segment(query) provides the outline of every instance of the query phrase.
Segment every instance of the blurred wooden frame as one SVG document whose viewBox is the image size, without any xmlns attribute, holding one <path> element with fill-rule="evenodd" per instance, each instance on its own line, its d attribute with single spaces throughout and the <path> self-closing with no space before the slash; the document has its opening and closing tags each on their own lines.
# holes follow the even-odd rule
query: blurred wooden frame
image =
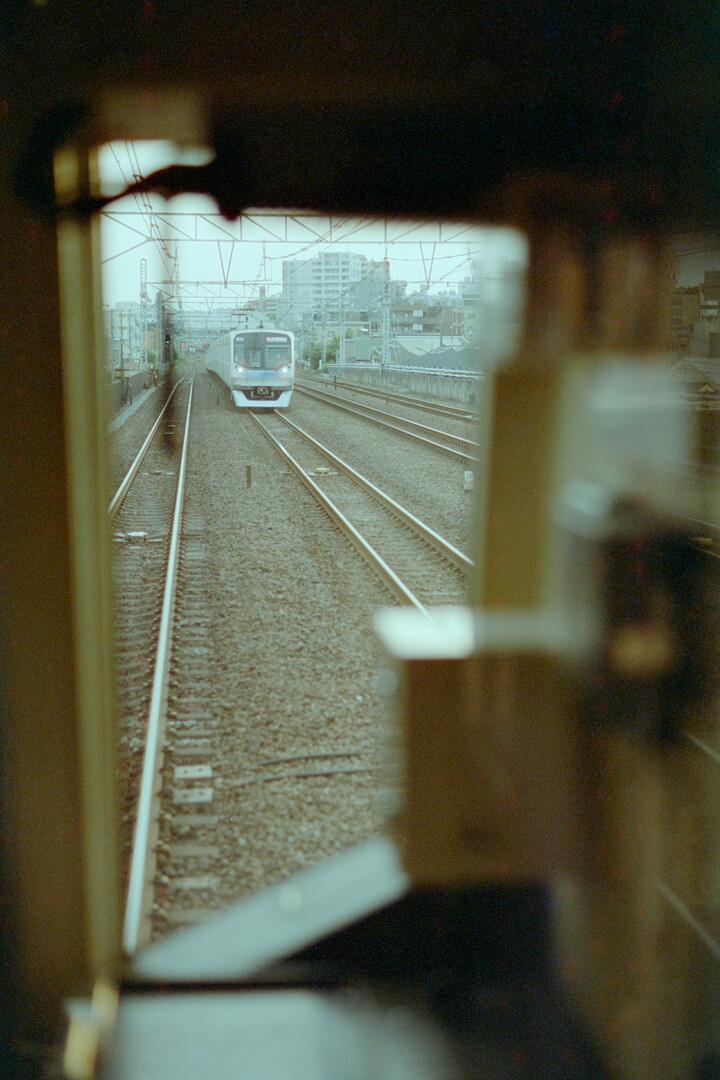
<svg viewBox="0 0 720 1080">
<path fill-rule="evenodd" d="M 120 959 L 121 906 L 116 811 L 112 797 L 116 785 L 112 658 L 112 608 L 107 521 L 106 415 L 97 357 L 101 348 L 98 222 L 63 219 L 58 226 L 58 241 L 65 422 L 58 441 L 65 444 L 72 603 L 73 704 L 58 710 L 54 745 L 59 779 L 53 800 L 46 802 L 42 787 L 36 791 L 33 827 L 43 836 L 48 815 L 62 814 L 68 823 L 72 860 L 56 851 L 58 897 L 49 896 L 42 911 L 25 901 L 42 873 L 42 855 L 30 844 L 31 856 L 19 855 L 19 893 L 24 913 L 19 932 L 19 975 L 39 1025 L 52 1026 L 69 991 L 86 988 L 98 974 L 113 972 Z M 619 1055 L 622 1076 L 641 1077 L 663 1047 L 664 1077 L 684 1080 L 698 1046 L 694 1036 L 703 1025 L 705 1003 L 689 1000 L 697 956 L 691 949 L 681 955 L 684 998 L 666 1001 L 648 974 L 660 975 L 674 958 L 661 948 L 667 920 L 658 916 L 651 876 L 666 856 L 654 858 L 673 825 L 660 793 L 667 788 L 681 801 L 687 791 L 681 778 L 692 771 L 685 761 L 654 763 L 643 749 L 621 735 L 587 751 L 595 766 L 584 774 L 596 787 L 607 766 L 617 778 L 608 817 L 619 843 L 583 870 L 590 890 L 579 904 L 571 886 L 558 895 L 570 898 L 562 947 L 569 976 L 600 1040 Z M 531 290 L 536 287 L 523 355 L 497 379 L 493 407 L 499 438 L 487 433 L 486 462 L 491 482 L 479 496 L 479 574 L 472 598 L 477 607 L 541 605 L 548 595 L 548 497 L 554 466 L 556 372 L 548 365 L 547 330 L 557 314 L 567 356 L 588 347 L 588 288 L 575 240 L 581 237 L 585 190 L 578 192 L 560 238 L 538 221 L 536 210 L 506 188 L 478 209 L 478 218 L 526 227 L 531 235 Z M 212 120 L 209 97 L 201 90 L 123 88 L 99 94 L 88 124 L 55 158 L 56 191 L 61 206 L 95 190 L 94 148 L 113 139 L 165 138 L 196 145 L 207 143 Z M 33 790 L 32 775 L 46 771 L 48 747 L 38 747 L 30 725 L 13 729 L 14 792 Z M 614 273 L 600 339 L 619 338 L 620 347 L 638 350 L 657 338 L 636 318 L 630 327 L 619 315 L 627 292 L 613 293 Z M 621 895 L 612 913 L 607 911 L 598 878 L 603 865 L 616 868 L 618 861 L 640 877 L 615 886 Z M 629 927 L 645 931 L 652 964 L 635 979 L 623 967 L 636 956 Z M 517 444 L 501 433 L 518 424 L 532 435 L 533 460 L 517 456 Z M 687 881 L 697 881 L 708 849 L 704 844 L 685 874 Z M 640 808 L 643 837 L 628 845 L 626 832 Z M 63 953 L 50 962 L 52 979 L 42 986 L 57 938 L 68 943 Z M 703 788 L 686 829 L 703 816 L 707 801 Z M 533 465 L 522 480 L 528 499 L 517 498 L 518 468 Z M 602 962 L 592 955 L 592 943 L 599 926 L 603 944 Z M 20 852 L 29 828 L 27 821 L 19 828 L 12 851 Z M 514 875 L 538 871 L 531 858 L 514 866 Z M 606 1004 L 614 981 L 624 992 L 616 1006 Z M 654 305 L 639 285 L 636 312 Z M 596 821 L 597 795 L 589 791 L 586 812 Z M 491 877 L 508 866 L 506 853 L 487 871 Z M 658 1034 L 673 1007 L 679 1019 Z M 539 251 L 551 252 L 549 264 L 536 258 Z M 518 394 L 530 381 L 538 393 Z M 76 790 L 66 777 L 83 778 Z M 264 96 L 259 92 L 253 104 L 261 109 Z M 646 919 L 648 904 L 658 917 Z M 630 275 L 632 261 L 620 259 Z M 436 714 L 427 714 L 429 731 Z M 525 514 L 521 528 L 515 513 Z"/>
</svg>

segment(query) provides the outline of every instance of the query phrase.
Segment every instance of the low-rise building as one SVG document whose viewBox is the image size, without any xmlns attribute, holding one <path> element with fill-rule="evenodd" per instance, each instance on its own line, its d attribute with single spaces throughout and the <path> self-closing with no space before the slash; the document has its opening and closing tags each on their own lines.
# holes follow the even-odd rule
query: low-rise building
<svg viewBox="0 0 720 1080">
<path fill-rule="evenodd" d="M 445 336 L 461 336 L 464 328 L 464 311 L 461 305 L 447 301 L 439 302 L 435 299 L 429 297 L 425 299 L 412 298 L 393 305 L 391 317 L 394 332 L 399 335 L 424 333 Z"/>
<path fill-rule="evenodd" d="M 689 344 L 693 331 L 694 324 L 700 319 L 701 305 L 701 295 L 699 286 L 677 288 L 672 291 L 669 298 L 668 329 L 668 346 L 672 348 L 686 348 Z"/>
</svg>

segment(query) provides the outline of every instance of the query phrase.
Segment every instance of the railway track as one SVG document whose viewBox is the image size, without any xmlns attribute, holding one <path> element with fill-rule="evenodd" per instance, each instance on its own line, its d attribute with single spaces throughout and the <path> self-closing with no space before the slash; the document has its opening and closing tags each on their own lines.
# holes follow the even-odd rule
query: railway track
<svg viewBox="0 0 720 1080">
<path fill-rule="evenodd" d="M 472 564 L 470 559 L 285 416 L 277 414 L 261 419 L 250 414 L 289 466 L 322 506 L 334 522 L 381 578 L 397 601 L 414 606 L 431 617 L 428 609 L 433 606 L 462 603 L 466 599 L 465 577 Z"/>
<path fill-rule="evenodd" d="M 193 923 L 242 894 L 231 881 L 253 861 L 262 866 L 252 887 L 264 887 L 267 865 L 279 882 L 303 842 L 312 861 L 316 836 L 325 838 L 332 832 L 330 822 L 342 812 L 358 816 L 348 790 L 370 783 L 375 760 L 370 735 L 357 736 L 368 703 L 351 692 L 346 725 L 337 725 L 337 704 L 312 719 L 308 714 L 317 687 L 294 699 L 287 712 L 279 712 L 277 695 L 262 710 L 259 737 L 251 733 L 246 711 L 241 718 L 245 729 L 235 731 L 235 715 L 218 725 L 210 647 L 208 592 L 205 582 L 217 552 L 206 526 L 216 513 L 188 499 L 184 511 L 169 667 L 162 767 L 156 770 L 152 796 L 158 811 L 147 832 L 147 864 L 140 896 L 144 919 L 135 936 L 137 947 L 179 925 Z M 175 487 L 175 459 L 181 452 L 181 407 L 186 390 L 180 389 L 174 419 L 165 418 L 158 432 L 159 442 L 136 471 L 136 480 L 115 516 L 116 554 L 125 565 L 118 573 L 118 640 L 125 635 L 119 686 L 125 730 L 125 754 L 139 787 L 153 684 L 152 668 L 145 664 L 139 629 L 154 640 L 162 617 L 162 579 L 169 543 L 164 531 L 175 513 L 164 508 L 161 492 Z M 295 674 L 299 660 L 291 645 L 302 640 L 302 655 L 311 647 L 312 630 L 303 636 L 295 624 L 290 594 L 268 613 L 262 628 L 248 625 L 248 578 L 266 571 L 266 545 L 280 541 L 276 518 L 273 533 L 262 533 L 258 544 L 248 530 L 241 546 L 244 582 L 241 606 L 243 662 L 254 654 L 238 677 L 243 708 L 254 689 L 269 681 L 273 657 L 280 656 Z M 266 493 L 270 472 L 277 476 L 274 451 L 266 450 L 268 471 L 263 478 L 261 456 L 247 437 L 255 422 L 215 408 L 215 391 L 206 387 L 206 436 L 223 422 L 212 452 L 216 472 L 218 448 L 230 448 L 231 456 L 222 460 L 223 472 L 240 469 L 240 488 L 245 492 L 243 447 L 256 463 L 252 490 L 246 490 L 243 514 Z M 302 472 L 328 495 L 335 496 L 340 487 L 340 469 L 326 449 L 289 447 L 296 434 L 285 418 L 269 413 L 261 420 L 298 460 Z M 281 475 L 263 503 L 262 512 L 279 503 L 284 507 L 293 478 Z M 717 751 L 690 731 L 684 733 L 690 752 L 716 766 Z M 663 893 L 683 919 L 691 901 L 669 876 Z M 461 603 L 465 558 L 453 572 L 448 552 L 438 558 Z M 328 647 L 319 660 L 326 670 L 340 654 L 346 666 L 352 650 L 338 646 L 325 630 Z M 390 566 L 404 583 L 413 575 L 376 539 Z M 413 589 L 425 608 L 435 602 L 432 581 Z M 328 816 L 316 822 L 310 817 L 323 797 L 328 804 Z M 273 826 L 256 825 L 259 805 L 273 815 Z M 418 559 L 429 562 L 427 543 L 418 541 Z M 351 509 L 350 502 L 343 504 L 344 515 L 362 524 Z M 145 492 L 133 510 L 135 485 Z M 226 587 L 221 592 L 224 609 L 232 599 Z M 273 578 L 273 600 L 283 583 Z M 271 665 L 262 666 L 271 643 Z M 133 952 L 132 937 L 126 935 L 126 949 Z M 228 747 L 236 739 L 235 758 Z M 410 544 L 404 536 L 400 554 Z M 240 516 L 234 503 L 231 516 Z"/>
<path fill-rule="evenodd" d="M 216 413 L 213 389 L 196 380 L 193 393 L 181 390 L 173 414 L 159 423 L 112 504 L 115 538 L 118 695 L 125 797 L 124 832 L 128 867 L 124 949 L 130 956 L 176 927 L 195 923 L 283 873 L 288 865 L 310 865 L 328 848 L 336 850 L 355 830 L 346 820 L 357 806 L 374 805 L 370 796 L 375 790 L 373 747 L 364 718 L 367 697 L 352 697 L 358 721 L 341 725 L 337 708 L 329 729 L 323 696 L 317 719 L 291 701 L 282 725 L 274 720 L 266 694 L 276 703 L 275 663 L 268 655 L 268 632 L 257 635 L 258 612 L 247 600 L 266 564 L 262 542 L 250 544 L 258 563 L 245 549 L 239 586 L 243 599 L 236 618 L 227 619 L 233 596 L 216 568 L 219 556 L 208 514 L 207 475 L 202 470 L 203 433 L 227 418 L 229 438 L 218 440 L 229 460 L 243 445 L 252 425 L 238 425 L 236 416 Z M 216 633 L 219 623 L 241 637 L 243 648 L 232 658 L 232 677 L 248 687 L 240 696 L 218 698 L 218 663 Z M 298 664 L 290 660 L 300 631 L 273 618 L 271 604 L 261 623 L 272 625 L 276 651 L 297 675 Z M 184 497 L 178 481 L 188 455 L 189 414 L 185 415 L 186 399 L 197 400 L 191 465 Z M 321 823 L 333 802 L 336 833 Z M 265 451 L 272 473 L 277 476 L 274 454 L 269 446 Z M 166 568 L 176 563 L 175 580 L 165 579 Z M 256 485 L 246 496 L 255 503 L 261 491 Z M 260 533 L 269 527 L 271 514 L 261 518 Z M 212 601 L 213 590 L 219 597 L 221 611 Z M 211 477 L 219 474 L 214 456 Z"/>
<path fill-rule="evenodd" d="M 357 402 L 301 381 L 296 384 L 296 391 L 316 400 L 327 404 L 397 432 L 426 446 L 450 456 L 471 467 L 477 463 L 478 444 L 465 435 L 461 435 L 420 423 L 394 413 Z M 460 414 L 453 417 L 458 420 L 466 422 L 476 419 L 469 414 Z M 408 405 L 407 401 L 396 400 L 396 404 Z"/>
<path fill-rule="evenodd" d="M 389 404 L 408 407 L 433 414 L 463 421 L 476 422 L 477 414 L 470 410 L 437 402 L 430 401 L 382 388 L 366 386 L 364 384 L 344 381 L 335 377 L 329 380 L 296 376 L 296 386 L 302 389 L 319 389 L 336 394 L 343 391 L 356 396 L 365 396 L 380 399 Z"/>
<path fill-rule="evenodd" d="M 216 852 L 212 845 L 187 840 L 187 831 L 212 828 L 212 815 L 205 809 L 212 801 L 213 766 L 207 762 L 211 748 L 205 723 L 209 690 L 207 630 L 208 613 L 202 578 L 206 557 L 202 524 L 183 506 L 193 388 L 191 379 L 180 386 L 152 429 L 108 510 L 115 529 L 116 649 L 122 756 L 126 770 L 125 833 L 132 822 L 132 841 L 126 840 L 128 850 L 127 891 L 123 945 L 130 956 L 153 937 L 153 920 L 161 908 L 163 920 L 183 921 L 183 893 L 199 884 L 198 862 L 211 860 Z M 182 841 L 160 848 L 160 828 L 168 834 L 168 816 L 172 819 L 171 830 L 184 830 Z M 163 872 L 158 872 L 158 854 L 165 854 Z M 207 886 L 212 888 L 212 874 L 205 873 Z M 172 873 L 167 873 L 170 854 Z"/>
<path fill-rule="evenodd" d="M 307 742 L 293 742 L 287 733 L 287 716 L 279 717 L 278 749 L 246 752 L 243 770 L 226 768 L 228 728 L 218 732 L 208 671 L 208 604 L 205 578 L 214 553 L 200 506 L 185 506 L 180 547 L 180 565 L 175 595 L 180 601 L 173 618 L 172 651 L 168 677 L 163 766 L 156 771 L 153 794 L 160 820 L 148 829 L 146 848 L 150 863 L 140 895 L 145 911 L 146 929 L 138 928 L 136 943 L 157 939 L 174 926 L 194 922 L 228 902 L 227 877 L 248 856 L 231 851 L 222 830 L 245 794 L 249 803 L 286 801 L 291 809 L 278 828 L 287 831 L 287 849 L 295 853 L 300 833 L 292 831 L 291 816 L 297 809 L 299 784 L 305 788 L 308 807 L 315 806 L 322 788 L 335 811 L 346 804 L 348 785 L 359 784 L 372 773 L 373 759 L 366 742 L 358 741 L 350 724 L 332 742 L 328 717 L 322 717 L 310 736 L 307 713 L 299 710 L 298 726 Z M 174 457 L 180 453 L 180 399 L 172 422 L 165 419 L 158 432 L 160 443 L 137 469 L 136 479 L 115 518 L 117 556 L 128 564 L 122 573 L 123 603 L 118 606 L 119 619 L 130 642 L 120 683 L 121 697 L 139 749 L 146 736 L 145 706 L 130 706 L 130 699 L 150 703 L 153 679 L 139 664 L 138 623 L 143 622 L 155 635 L 162 607 L 155 592 L 155 564 L 164 561 L 169 543 L 163 531 L 174 514 L 166 509 L 159 493 L 173 486 Z M 303 473 L 328 495 L 335 496 L 341 480 L 339 466 L 326 448 L 300 451 L 301 439 L 290 448 Z M 667 854 L 668 875 L 657 887 L 674 916 L 703 933 L 703 916 L 673 877 L 673 858 L 682 859 L 681 842 Z M 208 414 L 228 421 L 218 441 L 238 454 L 253 421 L 219 412 Z M 691 731 L 684 732 L 688 750 L 704 767 L 717 769 L 717 749 Z M 270 414 L 260 420 L 288 448 L 295 433 L 285 418 Z M 291 915 L 299 894 L 295 885 L 278 894 L 279 909 L 285 902 Z M 254 448 L 257 480 L 250 494 L 258 499 L 262 488 L 260 457 Z M 403 581 L 411 576 L 387 550 L 385 559 Z M 422 605 L 437 602 L 422 583 L 414 589 Z M 456 587 L 470 561 L 462 559 L 450 578 Z M 139 510 L 132 510 L 132 491 L 137 483 L 144 491 Z M 273 648 L 293 665 L 296 661 L 276 639 Z M 278 861 L 288 855 L 274 835 L 268 843 L 278 850 Z M 356 519 L 349 502 L 343 505 L 345 517 Z M 244 488 L 244 460 L 236 456 L 235 465 L 242 463 L 240 488 Z M 268 633 L 259 635 L 262 649 L 267 649 Z M 243 574 L 250 555 L 243 546 Z M 427 562 L 429 552 L 423 541 L 421 558 Z M 289 612 L 274 615 L 278 626 Z M 278 483 L 294 487 L 287 475 Z M 126 937 L 126 950 L 132 951 L 131 938 Z M 452 562 L 447 552 L 439 561 Z M 348 651 L 338 650 L 346 663 Z M 246 633 L 243 649 L 250 649 Z M 240 821 L 246 830 L 249 816 Z"/>
<path fill-rule="evenodd" d="M 117 698 L 121 736 L 121 755 L 126 759 L 131 781 L 138 769 L 137 749 L 144 744 L 144 725 L 150 706 L 157 646 L 157 629 L 161 614 L 180 463 L 177 442 L 177 409 L 183 408 L 188 389 L 186 385 L 177 389 L 156 422 L 110 504 L 108 515 L 113 530 L 115 606 L 115 647 L 117 679 Z M 126 819 L 136 811 L 133 805 L 125 809 Z"/>
<path fill-rule="evenodd" d="M 243 738 L 248 699 L 243 698 L 243 720 L 237 731 L 217 697 L 217 663 L 213 633 L 230 600 L 227 588 L 217 589 L 216 558 L 205 499 L 192 496 L 205 484 L 200 477 L 177 494 L 187 460 L 190 402 L 204 402 L 204 423 L 217 428 L 214 387 L 201 380 L 178 389 L 171 409 L 158 420 L 111 505 L 116 557 L 118 689 L 122 758 L 126 772 L 124 820 L 128 869 L 124 948 L 131 956 L 175 927 L 197 922 L 248 891 L 257 872 L 249 867 L 245 851 L 255 864 L 268 836 L 267 869 L 293 835 L 310 850 L 316 826 L 309 816 L 289 822 L 293 805 L 311 814 L 321 788 L 327 801 L 331 791 L 365 801 L 373 781 L 372 743 L 332 730 L 320 716 L 314 737 L 305 719 L 293 736 L 294 718 L 277 732 L 261 718 L 262 737 Z M 357 543 L 397 599 L 429 612 L 432 606 L 463 601 L 469 559 L 279 414 L 269 413 L 259 419 L 248 413 L 245 417 L 227 416 L 228 430 L 222 444 L 229 465 L 257 425 L 272 435 L 291 447 L 299 473 L 325 495 L 324 512 L 354 521 Z M 259 657 L 268 650 L 263 634 L 255 661 L 247 608 L 248 576 L 265 569 L 260 542 L 255 570 L 243 544 L 243 646 L 236 678 L 249 681 L 260 700 L 269 680 L 260 674 Z M 255 824 L 256 808 L 279 804 L 285 808 L 272 825 Z M 208 580 L 214 581 L 224 609 L 221 617 L 209 601 Z M 289 627 L 282 637 L 292 642 L 301 632 Z M 253 486 L 245 498 L 257 502 L 261 490 Z M 291 646 L 276 642 L 280 656 L 291 652 Z M 363 713 L 366 703 L 358 693 L 355 708 Z M 270 522 L 258 522 L 263 537 Z M 275 461 L 268 447 L 268 466 Z"/>
</svg>

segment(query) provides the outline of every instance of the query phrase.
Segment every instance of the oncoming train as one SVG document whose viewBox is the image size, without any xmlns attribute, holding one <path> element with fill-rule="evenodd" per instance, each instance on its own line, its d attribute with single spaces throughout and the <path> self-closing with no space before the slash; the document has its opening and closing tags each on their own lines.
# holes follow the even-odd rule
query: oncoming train
<svg viewBox="0 0 720 1080">
<path fill-rule="evenodd" d="M 242 408 L 288 408 L 291 399 L 294 379 L 294 336 L 288 330 L 259 329 L 231 331 L 218 339 L 206 350 L 205 363 L 207 370 L 216 373 L 229 389 L 235 405 Z"/>
</svg>

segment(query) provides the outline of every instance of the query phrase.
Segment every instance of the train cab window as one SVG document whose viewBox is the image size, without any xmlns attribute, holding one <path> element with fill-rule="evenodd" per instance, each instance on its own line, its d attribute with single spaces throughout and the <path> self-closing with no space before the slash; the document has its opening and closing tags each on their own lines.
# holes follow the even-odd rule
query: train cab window
<svg viewBox="0 0 720 1080">
<path fill-rule="evenodd" d="M 335 1019 L 314 1029 L 325 1065 L 342 1060 L 348 1074 L 384 1073 L 366 1052 L 380 1028 L 409 1050 L 397 1075 L 434 1070 L 413 1025 L 435 1011 L 464 1039 L 450 1074 L 568 1073 L 577 1062 L 571 1024 L 546 1037 L 562 989 L 619 1077 L 697 1077 L 719 1073 L 717 555 L 720 542 L 720 259 L 717 245 L 717 5 L 604 4 L 476 5 L 341 4 L 324 19 L 318 5 L 251 5 L 240 20 L 233 5 L 63 5 L 34 0 L 2 39 L 13 76 L 0 102 L 9 309 L 1 324 L 7 525 L 2 532 L 2 888 L 0 953 L 19 969 L 0 995 L 0 1060 L 8 1000 L 36 1034 L 103 971 L 140 999 L 214 999 L 196 1026 L 168 1028 L 158 1008 L 158 1052 L 197 1050 L 234 993 L 289 998 L 309 970 Z M 249 1022 L 232 1046 L 230 1073 L 279 1043 L 288 1075 L 309 1007 L 286 1024 Z M 327 867 L 384 848 L 383 887 L 369 897 L 363 870 L 345 875 L 342 918 L 331 927 Z M 80 1019 L 83 1078 L 91 1071 L 111 1012 L 101 992 Z M 358 1040 L 344 1021 L 350 1000 L 360 1001 Z M 366 998 L 368 964 L 375 962 L 382 996 Z M 351 937 L 356 968 L 336 960 Z M 154 1067 L 136 1055 L 131 1077 Z"/>
<path fill-rule="evenodd" d="M 266 355 L 267 359 L 266 366 L 276 370 L 291 361 L 291 352 L 288 342 L 280 341 L 276 338 L 274 342 L 272 336 L 266 336 Z"/>
<path fill-rule="evenodd" d="M 700 599 L 708 573 L 696 553 L 715 544 L 708 519 L 715 511 L 716 432 L 712 364 L 682 366 L 688 399 L 654 376 L 666 284 L 655 236 L 610 233 L 553 231 L 539 212 L 534 235 L 458 221 L 323 216 L 310 211 L 250 208 L 230 222 L 211 201 L 185 194 L 166 204 L 140 187 L 103 213 L 100 262 L 92 229 L 60 228 L 61 263 L 82 267 L 80 299 L 91 298 L 95 320 L 84 320 L 72 287 L 64 293 L 68 413 L 75 416 L 73 509 L 92 526 L 76 539 L 77 609 L 87 652 L 108 667 L 94 632 L 95 581 L 113 597 L 114 740 L 120 759 L 121 863 L 126 876 L 124 948 L 130 955 L 357 845 L 397 812 L 397 750 L 388 718 L 394 678 L 374 630 L 378 610 L 406 604 L 425 617 L 436 609 L 481 607 L 468 583 L 483 540 L 490 547 L 482 600 L 499 613 L 498 662 L 489 675 L 495 759 L 510 765 L 483 776 L 486 745 L 457 719 L 457 757 L 481 770 L 467 799 L 502 805 L 513 854 L 536 872 L 517 819 L 533 812 L 518 775 L 539 805 L 555 797 L 535 766 L 546 750 L 522 708 L 553 706 L 552 722 L 566 720 L 567 685 L 532 662 L 514 671 L 502 609 L 528 597 L 539 607 L 545 585 L 560 589 L 558 534 L 550 522 L 552 485 L 571 478 L 578 460 L 588 474 L 557 511 L 571 548 L 562 570 L 585 572 L 574 596 L 611 616 L 647 608 L 650 634 L 617 633 L 639 653 L 676 616 L 688 655 L 701 643 L 705 604 L 692 626 L 679 615 L 687 566 Z M 588 917 L 624 975 L 643 970 L 635 948 L 648 926 L 625 870 L 637 862 L 644 898 L 658 917 L 654 959 L 670 919 L 668 940 L 716 945 L 681 895 L 705 856 L 689 859 L 718 758 L 703 730 L 671 728 L 665 713 L 647 719 L 642 687 L 611 682 L 618 715 L 604 727 L 608 668 L 599 668 L 600 702 L 588 692 L 582 753 L 590 746 L 592 761 L 555 771 L 558 792 L 569 778 L 593 787 L 586 802 Z M 568 901 L 566 975 L 586 963 L 603 1013 L 605 969 L 574 948 L 573 891 L 561 882 L 554 899 Z M 680 289 L 686 331 L 715 358 L 718 334 L 702 334 L 701 291 L 690 281 Z M 657 511 L 597 497 L 600 472 L 640 492 Z M 683 486 L 696 498 L 690 536 L 666 524 Z M 107 454 L 109 518 L 103 485 L 82 462 L 87 445 Z M 550 627 L 569 657 L 587 629 L 582 619 Z M 279 915 L 291 920 L 304 909 L 304 893 L 292 884 L 276 896 Z M 145 170 L 136 145 L 113 146 L 112 159 L 136 178 Z M 429 787 L 443 769 L 452 795 L 457 772 L 451 752 L 445 760 L 422 759 Z M 494 839 L 470 817 L 462 839 L 483 852 Z M 682 469 L 695 451 L 705 472 L 689 484 Z M 617 642 L 609 631 L 596 660 L 611 664 Z M 705 267 L 704 300 L 712 304 L 718 271 Z M 77 403 L 101 402 L 92 431 Z M 679 839 L 660 849 L 674 811 Z M 562 837 L 542 837 L 563 864 Z M 522 325 L 528 355 L 512 364 Z M 609 902 L 593 876 L 614 877 Z M 598 570 L 612 574 L 607 597 L 596 583 Z M 485 422 L 490 404 L 499 421 L 492 440 Z M 532 617 L 521 632 L 551 632 Z M 501 859 L 489 872 L 502 882 L 508 869 Z M 672 982 L 674 958 L 662 955 L 663 972 Z M 437 731 L 438 709 L 420 715 Z M 685 792 L 701 792 L 686 815 Z M 451 678 L 443 704 L 458 700 Z M 105 528 L 106 552 L 91 543 Z M 467 642 L 483 636 L 466 622 Z M 623 841 L 606 846 L 602 829 Z"/>
<path fill-rule="evenodd" d="M 264 366 L 263 348 L 260 339 L 256 336 L 246 335 L 243 341 L 243 348 L 240 350 L 245 366 L 251 369 L 262 369 Z"/>
<path fill-rule="evenodd" d="M 526 252 L 520 232 L 455 222 L 323 217 L 310 212 L 249 210 L 233 223 L 206 197 L 183 195 L 170 199 L 138 192 L 113 203 L 101 214 L 102 348 L 98 363 L 109 411 L 107 429 L 121 819 L 127 897 L 126 948 L 133 951 L 350 846 L 382 828 L 393 801 L 384 763 L 387 664 L 372 622 L 382 607 L 410 603 L 420 609 L 465 603 L 472 556 L 473 484 L 484 369 L 511 353 L 520 325 Z M 102 190 L 113 192 L 162 164 L 168 147 L 124 141 L 101 148 Z M 174 551 L 178 556 L 172 585 L 164 579 Z"/>
</svg>

